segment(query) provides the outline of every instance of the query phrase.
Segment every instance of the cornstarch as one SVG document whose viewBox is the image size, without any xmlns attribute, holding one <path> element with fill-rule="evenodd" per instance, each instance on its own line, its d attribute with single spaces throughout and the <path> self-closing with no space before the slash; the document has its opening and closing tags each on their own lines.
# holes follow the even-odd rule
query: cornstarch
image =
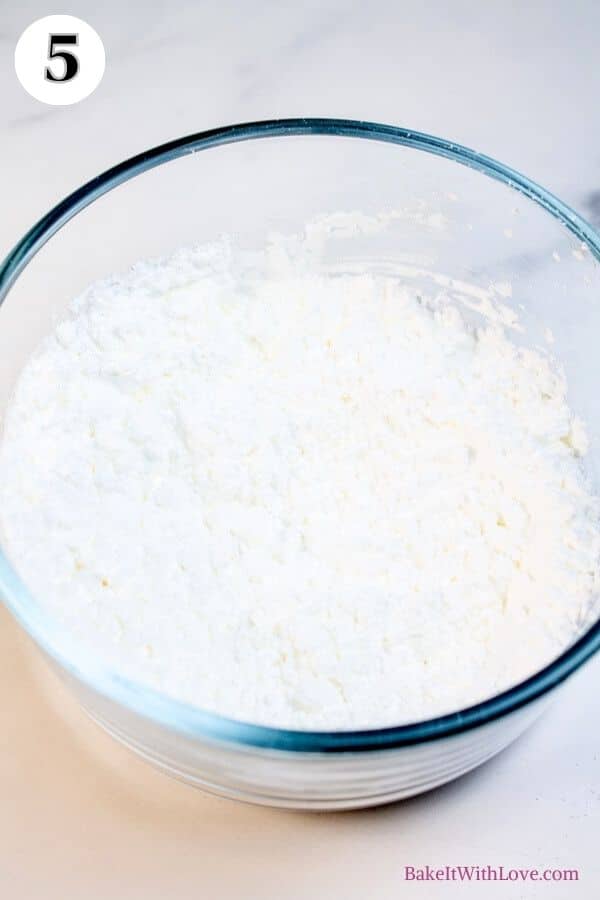
<svg viewBox="0 0 600 900">
<path fill-rule="evenodd" d="M 80 297 L 23 370 L 6 418 L 0 454 L 0 520 L 9 557 L 38 601 L 66 628 L 119 672 L 178 699 L 238 719 L 300 729 L 368 728 L 416 721 L 465 707 L 505 689 L 547 664 L 574 639 L 596 611 L 600 549 L 598 505 L 582 474 L 586 429 L 569 411 L 565 377 L 545 352 L 519 347 L 498 323 L 474 324 L 465 312 L 440 296 L 422 296 L 409 280 L 385 275 L 308 273 L 301 265 L 273 278 L 236 270 L 225 244 L 179 251 L 168 259 L 138 264 L 128 274 L 95 284 Z"/>
</svg>

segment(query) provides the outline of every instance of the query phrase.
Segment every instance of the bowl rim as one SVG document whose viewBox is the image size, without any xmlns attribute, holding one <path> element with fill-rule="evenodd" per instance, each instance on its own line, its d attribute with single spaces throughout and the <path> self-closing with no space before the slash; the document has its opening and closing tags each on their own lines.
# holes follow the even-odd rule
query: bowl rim
<svg viewBox="0 0 600 900">
<path fill-rule="evenodd" d="M 391 749 L 446 738 L 492 722 L 549 693 L 600 649 L 600 619 L 553 661 L 522 682 L 486 700 L 456 712 L 413 723 L 382 728 L 346 731 L 309 731 L 278 728 L 231 719 L 173 699 L 164 694 L 120 675 L 84 649 L 38 605 L 0 547 L 0 596 L 9 610 L 43 651 L 69 675 L 81 681 L 91 692 L 113 701 L 144 718 L 197 739 L 207 739 L 266 749 L 313 753 L 329 753 Z M 373 140 L 412 148 L 462 164 L 503 183 L 543 208 L 589 248 L 592 255 L 600 261 L 600 236 L 586 220 L 550 192 L 512 168 L 460 144 L 407 128 L 359 120 L 324 118 L 290 118 L 241 123 L 190 134 L 152 148 L 115 165 L 72 192 L 33 225 L 0 264 L 0 306 L 24 268 L 51 237 L 83 209 L 108 192 L 144 172 L 185 155 L 236 142 L 276 137 L 329 136 Z"/>
</svg>

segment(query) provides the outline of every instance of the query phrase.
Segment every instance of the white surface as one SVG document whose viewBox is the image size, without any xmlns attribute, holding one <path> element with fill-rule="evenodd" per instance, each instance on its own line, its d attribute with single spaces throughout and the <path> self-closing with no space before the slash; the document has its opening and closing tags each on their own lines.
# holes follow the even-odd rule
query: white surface
<svg viewBox="0 0 600 900">
<path fill-rule="evenodd" d="M 108 52 L 104 81 L 90 98 L 71 108 L 48 108 L 29 97 L 15 79 L 12 56 L 18 35 L 31 21 L 52 11 L 37 0 L 4 8 L 0 28 L 0 81 L 2 85 L 0 253 L 6 251 L 34 220 L 63 195 L 104 168 L 145 147 L 188 132 L 240 120 L 293 115 L 330 115 L 381 120 L 444 135 L 489 153 L 525 171 L 593 219 L 599 208 L 600 113 L 597 44 L 600 7 L 592 2 L 529 3 L 525 6 L 500 2 L 408 3 L 230 3 L 106 3 L 76 2 L 68 9 L 97 28 Z M 491 764 L 448 788 L 387 810 L 341 817 L 284 817 L 276 812 L 265 831 L 288 830 L 297 850 L 273 861 L 259 837 L 247 837 L 255 813 L 220 804 L 217 813 L 231 824 L 219 831 L 220 842 L 230 840 L 239 865 L 247 867 L 249 892 L 266 888 L 256 869 L 258 858 L 288 896 L 365 896 L 369 882 L 376 886 L 378 896 L 460 897 L 469 892 L 476 897 L 594 897 L 600 880 L 597 846 L 600 783 L 597 680 L 599 658 L 572 679 L 553 708 L 534 730 Z M 579 885 L 434 885 L 411 887 L 401 882 L 401 865 L 424 862 L 579 866 L 583 875 Z M 170 866 L 177 868 L 178 853 L 171 845 L 168 856 L 157 851 L 147 868 L 168 890 Z M 231 883 L 228 873 L 211 870 L 209 839 L 205 846 L 208 871 L 220 876 L 223 897 Z M 15 818 L 25 837 L 35 825 L 36 806 L 30 805 L 30 819 Z M 22 875 L 29 863 L 12 855 L 7 870 Z M 178 852 L 195 853 L 198 847 L 182 842 Z M 111 895 L 119 896 L 116 880 Z"/>
</svg>

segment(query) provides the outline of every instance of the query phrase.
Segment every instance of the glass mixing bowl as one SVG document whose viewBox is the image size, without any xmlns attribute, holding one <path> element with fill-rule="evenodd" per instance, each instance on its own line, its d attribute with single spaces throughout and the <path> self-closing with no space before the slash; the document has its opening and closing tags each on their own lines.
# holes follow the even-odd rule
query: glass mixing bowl
<svg viewBox="0 0 600 900">
<path fill-rule="evenodd" d="M 21 367 L 72 297 L 97 278 L 122 269 L 138 259 L 166 254 L 178 246 L 209 241 L 220 233 L 232 233 L 239 247 L 260 248 L 269 233 L 298 234 L 320 214 L 340 211 L 364 213 L 364 228 L 338 216 L 315 256 L 315 265 L 337 269 L 396 272 L 427 290 L 440 289 L 465 301 L 476 318 L 492 304 L 518 316 L 523 329 L 515 338 L 529 344 L 541 344 L 548 327 L 554 335 L 553 355 L 563 364 L 570 384 L 570 406 L 587 424 L 592 447 L 585 463 L 596 487 L 600 472 L 600 405 L 597 336 L 600 332 L 600 237 L 581 217 L 532 181 L 496 161 L 445 140 L 390 126 L 346 120 L 298 119 L 237 125 L 188 136 L 140 154 L 100 175 L 62 201 L 30 230 L 0 266 L 1 340 L 0 410 L 5 408 Z M 467 709 L 419 723 L 359 732 L 315 732 L 282 730 L 229 720 L 180 703 L 120 676 L 71 639 L 28 591 L 25 582 L 0 551 L 0 591 L 6 604 L 96 721 L 139 754 L 175 776 L 221 794 L 271 805 L 317 809 L 371 806 L 421 792 L 456 777 L 483 762 L 515 739 L 539 714 L 559 685 L 600 647 L 600 624 L 594 623 L 555 661 L 518 686 Z"/>
</svg>

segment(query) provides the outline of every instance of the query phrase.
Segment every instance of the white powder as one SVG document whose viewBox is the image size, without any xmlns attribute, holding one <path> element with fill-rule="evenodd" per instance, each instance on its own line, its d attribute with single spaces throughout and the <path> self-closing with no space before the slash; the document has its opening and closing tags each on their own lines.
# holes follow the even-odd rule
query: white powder
<svg viewBox="0 0 600 900">
<path fill-rule="evenodd" d="M 499 324 L 476 328 L 444 297 L 425 300 L 392 276 L 308 275 L 301 265 L 276 278 L 240 276 L 223 246 L 180 252 L 164 262 L 139 264 L 127 277 L 97 284 L 82 296 L 23 372 L 7 418 L 0 456 L 0 516 L 11 558 L 36 596 L 79 637 L 124 673 L 185 701 L 244 720 L 301 728 L 369 727 L 421 719 L 474 703 L 519 681 L 559 654 L 592 615 L 600 546 L 596 504 L 582 478 L 578 457 L 585 452 L 585 431 L 567 407 L 565 379 L 540 352 L 517 348 Z"/>
</svg>

